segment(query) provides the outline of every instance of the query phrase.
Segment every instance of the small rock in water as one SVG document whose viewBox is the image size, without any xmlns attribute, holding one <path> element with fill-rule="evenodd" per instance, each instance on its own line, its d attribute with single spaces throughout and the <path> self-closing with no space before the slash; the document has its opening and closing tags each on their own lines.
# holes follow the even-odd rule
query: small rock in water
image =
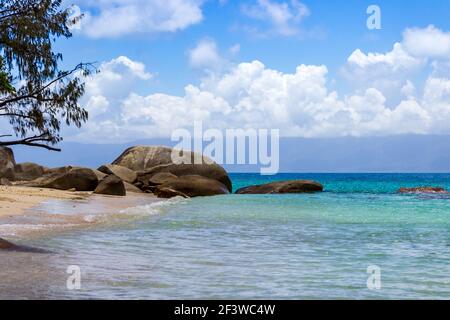
<svg viewBox="0 0 450 320">
<path fill-rule="evenodd" d="M 0 250 L 8 251 L 21 252 L 40 253 L 52 253 L 49 251 L 41 249 L 25 246 L 16 245 L 12 243 L 1 238 L 0 239 Z"/>
<path fill-rule="evenodd" d="M 299 193 L 306 193 L 319 192 L 323 191 L 323 186 L 319 183 L 314 181 L 304 180 L 292 180 L 288 181 L 273 182 L 266 184 L 250 186 L 239 189 L 235 192 L 238 194 L 276 194 Z"/>
<path fill-rule="evenodd" d="M 434 193 L 445 194 L 450 193 L 443 188 L 441 187 L 423 186 L 425 187 L 402 188 L 401 187 L 398 191 L 398 193 Z"/>
</svg>

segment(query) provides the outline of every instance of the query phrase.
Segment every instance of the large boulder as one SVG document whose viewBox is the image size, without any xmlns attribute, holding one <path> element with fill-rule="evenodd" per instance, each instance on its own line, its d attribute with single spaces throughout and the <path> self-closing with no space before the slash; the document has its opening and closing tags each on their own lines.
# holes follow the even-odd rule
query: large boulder
<svg viewBox="0 0 450 320">
<path fill-rule="evenodd" d="M 176 196 L 191 197 L 220 195 L 229 193 L 228 188 L 220 182 L 216 180 L 197 175 L 185 175 L 166 182 L 155 187 L 154 194 L 159 197 L 164 198 L 170 198 Z"/>
<path fill-rule="evenodd" d="M 171 173 L 167 172 L 160 172 L 151 176 L 148 180 L 149 185 L 151 186 L 155 186 L 160 185 L 162 184 L 178 178 L 177 176 Z"/>
<path fill-rule="evenodd" d="M 288 181 L 275 182 L 266 184 L 245 187 L 237 190 L 236 193 L 239 194 L 274 194 L 297 193 L 304 193 L 319 192 L 323 191 L 323 186 L 319 183 L 314 181 L 304 180 L 292 180 Z"/>
<path fill-rule="evenodd" d="M 190 160 L 190 164 L 177 164 L 172 162 L 172 148 L 157 146 L 139 146 L 132 147 L 124 151 L 113 163 L 113 164 L 122 166 L 137 172 L 138 176 L 137 180 L 137 184 L 144 187 L 151 185 L 150 180 L 156 173 L 170 173 L 178 177 L 188 175 L 197 175 L 218 181 L 225 185 L 230 193 L 232 189 L 232 184 L 225 170 L 219 165 L 215 163 L 210 159 L 193 152 L 183 152 L 183 158 Z M 202 164 L 195 164 L 193 160 L 202 160 Z"/>
<path fill-rule="evenodd" d="M 405 188 L 401 188 L 397 191 L 400 193 L 430 193 L 434 194 L 437 193 L 441 194 L 445 194 L 450 193 L 441 187 L 424 186 L 422 187 Z"/>
<path fill-rule="evenodd" d="M 25 163 L 16 164 L 15 169 L 15 180 L 20 181 L 29 181 L 34 180 L 42 176 L 45 172 L 46 168 L 35 163 L 27 162 Z"/>
<path fill-rule="evenodd" d="M 77 191 L 94 191 L 98 184 L 98 179 L 96 173 L 92 170 L 87 168 L 73 167 L 60 167 L 62 168 L 51 169 L 47 171 L 43 176 L 35 180 L 31 181 L 26 185 L 35 187 L 50 188 L 64 190 L 74 189 Z"/>
<path fill-rule="evenodd" d="M 134 146 L 136 147 L 131 147 L 125 150 L 117 159 L 112 162 L 112 164 L 117 165 L 125 167 L 134 171 L 145 171 L 145 170 L 159 165 L 164 164 L 172 163 L 171 159 L 171 155 L 172 149 L 168 147 L 158 146 Z"/>
<path fill-rule="evenodd" d="M 109 174 L 104 173 L 98 170 L 92 169 L 92 170 L 95 174 L 97 176 L 98 180 L 99 181 L 103 180 L 105 177 L 109 175 Z"/>
<path fill-rule="evenodd" d="M 0 147 L 0 178 L 6 178 L 10 180 L 14 180 L 15 176 L 15 165 L 16 165 L 13 152 L 10 148 L 6 147 Z"/>
<path fill-rule="evenodd" d="M 127 182 L 123 182 L 125 187 L 126 192 L 127 194 L 130 193 L 144 193 L 143 191 L 134 185 Z"/>
<path fill-rule="evenodd" d="M 119 165 L 110 164 L 106 164 L 99 167 L 97 170 L 104 173 L 109 175 L 113 174 L 115 175 L 124 181 L 132 184 L 136 181 L 137 177 L 137 175 L 135 171 Z"/>
<path fill-rule="evenodd" d="M 124 196 L 126 195 L 126 191 L 124 183 L 120 178 L 113 174 L 106 176 L 103 180 L 102 179 L 96 188 L 94 192 L 96 194 L 109 195 L 120 196 Z"/>
</svg>

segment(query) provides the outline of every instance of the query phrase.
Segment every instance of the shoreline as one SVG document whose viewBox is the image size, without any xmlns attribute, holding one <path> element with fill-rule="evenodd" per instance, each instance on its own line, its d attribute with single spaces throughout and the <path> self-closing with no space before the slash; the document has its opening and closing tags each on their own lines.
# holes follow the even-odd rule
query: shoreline
<svg viewBox="0 0 450 320">
<path fill-rule="evenodd" d="M 25 211 L 32 208 L 49 199 L 70 200 L 82 200 L 86 199 L 90 196 L 90 192 L 65 191 L 63 190 L 50 189 L 16 186 L 0 186 L 0 219 L 24 214 Z"/>
<path fill-rule="evenodd" d="M 120 213 L 127 209 L 161 200 L 150 194 L 130 193 L 124 197 L 98 195 L 91 192 L 68 191 L 43 188 L 12 186 L 0 186 L 0 238 L 6 240 L 21 241 L 35 237 L 46 236 L 52 233 L 84 228 L 106 224 L 116 219 L 126 218 L 126 214 Z"/>
</svg>

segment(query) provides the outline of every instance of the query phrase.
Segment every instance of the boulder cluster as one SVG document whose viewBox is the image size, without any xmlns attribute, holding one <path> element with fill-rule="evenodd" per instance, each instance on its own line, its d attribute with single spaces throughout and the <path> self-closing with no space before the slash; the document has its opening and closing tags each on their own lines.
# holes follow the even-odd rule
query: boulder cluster
<svg viewBox="0 0 450 320">
<path fill-rule="evenodd" d="M 172 158 L 173 148 L 158 146 L 136 146 L 127 149 L 115 160 L 109 164 L 105 164 L 96 169 L 71 166 L 55 168 L 47 168 L 34 163 L 24 163 L 16 164 L 12 150 L 8 148 L 0 148 L 0 185 L 13 185 L 79 191 L 91 191 L 97 194 L 120 196 L 124 196 L 128 193 L 151 193 L 162 198 L 169 198 L 177 196 L 186 197 L 208 196 L 228 194 L 232 192 L 232 183 L 226 171 L 220 166 L 207 157 L 191 152 L 183 152 L 184 163 L 173 163 Z M 323 190 L 323 186 L 318 182 L 303 180 L 292 180 L 247 187 L 237 190 L 237 194 L 274 194 L 319 192 Z"/>
<path fill-rule="evenodd" d="M 220 166 L 207 158 L 191 152 L 185 152 L 183 157 L 190 157 L 192 164 L 174 164 L 171 157 L 173 149 L 167 147 L 153 146 L 136 146 L 126 150 L 115 160 L 110 164 L 103 165 L 96 169 L 72 166 L 68 166 L 56 168 L 48 168 L 35 163 L 16 163 L 11 148 L 0 147 L 0 185 L 13 185 L 79 191 L 91 191 L 97 194 L 120 196 L 124 196 L 128 193 L 152 193 L 159 197 L 167 198 L 176 196 L 189 197 L 218 195 L 231 193 L 232 189 L 231 181 L 226 171 Z M 199 157 L 203 160 L 201 164 L 194 164 L 195 157 Z"/>
</svg>

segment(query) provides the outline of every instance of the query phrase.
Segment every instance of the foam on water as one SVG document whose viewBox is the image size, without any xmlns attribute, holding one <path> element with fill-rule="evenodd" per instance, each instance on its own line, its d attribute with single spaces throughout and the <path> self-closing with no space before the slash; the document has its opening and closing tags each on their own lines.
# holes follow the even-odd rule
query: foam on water
<svg viewBox="0 0 450 320">
<path fill-rule="evenodd" d="M 130 216 L 135 216 L 139 217 L 144 216 L 148 216 L 161 214 L 168 211 L 171 206 L 178 204 L 188 203 L 190 199 L 186 199 L 182 197 L 175 197 L 167 200 L 162 200 L 148 204 L 128 208 L 120 211 L 120 213 Z"/>
</svg>

